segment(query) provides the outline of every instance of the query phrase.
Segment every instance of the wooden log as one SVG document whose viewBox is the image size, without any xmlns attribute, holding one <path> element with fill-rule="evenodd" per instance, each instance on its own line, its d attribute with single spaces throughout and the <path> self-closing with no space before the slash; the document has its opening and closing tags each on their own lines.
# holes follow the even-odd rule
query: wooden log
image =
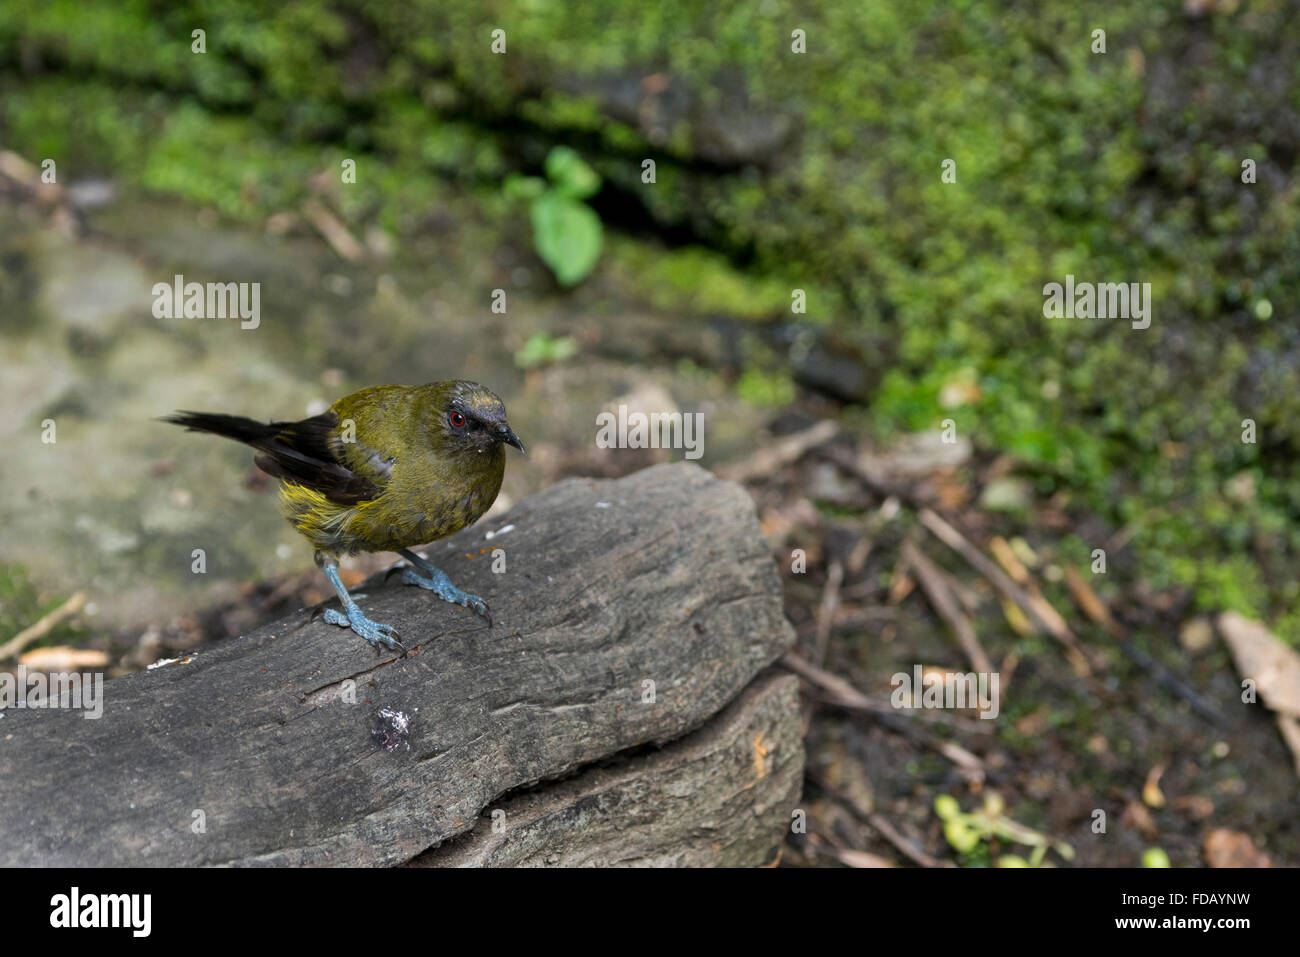
<svg viewBox="0 0 1300 957">
<path fill-rule="evenodd" d="M 584 771 L 572 779 L 510 797 L 487 808 L 470 832 L 413 859 L 411 866 L 759 866 L 773 862 L 801 792 L 804 758 L 798 704 L 798 678 L 770 670 L 759 676 L 722 712 L 697 731 L 650 754 L 638 754 Z"/>
<path fill-rule="evenodd" d="M 425 553 L 461 586 L 484 597 L 492 607 L 495 627 L 418 589 L 376 576 L 358 589 L 366 614 L 398 628 L 410 654 L 376 653 L 349 632 L 301 613 L 178 662 L 105 684 L 102 718 L 67 709 L 9 710 L 0 726 L 0 865 L 398 865 L 471 829 L 482 812 L 501 797 L 540 784 L 649 745 L 672 743 L 705 724 L 794 642 L 783 612 L 779 578 L 746 493 L 691 464 L 657 466 L 616 481 L 569 480 L 521 503 L 503 517 L 428 547 Z M 700 797 L 701 807 L 745 800 L 725 775 L 703 773 L 701 752 L 684 741 L 676 753 L 697 772 L 684 772 L 683 783 L 725 785 Z M 781 769 L 803 762 L 796 741 L 770 723 L 770 686 L 750 719 L 782 742 Z M 374 734 L 379 709 L 404 713 L 411 723 L 389 751 Z M 708 855 L 653 851 L 642 843 L 640 858 L 702 862 Z M 558 858 L 579 861 L 581 831 L 559 842 Z M 533 829 L 526 860 L 545 859 L 543 830 Z M 767 790 L 750 789 L 764 807 L 776 799 Z M 587 859 L 613 861 L 617 854 L 592 849 Z"/>
</svg>

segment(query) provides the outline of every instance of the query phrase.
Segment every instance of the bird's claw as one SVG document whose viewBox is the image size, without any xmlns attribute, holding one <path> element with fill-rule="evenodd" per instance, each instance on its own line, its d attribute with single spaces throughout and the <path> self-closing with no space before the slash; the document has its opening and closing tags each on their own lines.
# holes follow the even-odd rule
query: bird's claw
<svg viewBox="0 0 1300 957">
<path fill-rule="evenodd" d="M 331 624 L 348 627 L 375 647 L 382 644 L 390 649 L 400 651 L 403 655 L 407 651 L 400 641 L 400 635 L 393 627 L 370 620 L 355 605 L 344 613 L 334 609 L 326 609 L 323 614 L 324 620 Z"/>
<path fill-rule="evenodd" d="M 488 606 L 484 600 L 476 596 L 466 593 L 464 602 L 459 602 L 462 606 L 471 610 L 486 620 L 490 628 L 494 624 Z"/>
<path fill-rule="evenodd" d="M 435 574 L 424 575 L 415 569 L 409 567 L 402 570 L 404 582 L 413 584 L 433 592 L 444 600 L 468 609 L 486 619 L 490 627 L 493 623 L 487 604 L 482 598 L 464 591 L 453 585 L 447 575 L 436 568 L 432 570 Z"/>
</svg>

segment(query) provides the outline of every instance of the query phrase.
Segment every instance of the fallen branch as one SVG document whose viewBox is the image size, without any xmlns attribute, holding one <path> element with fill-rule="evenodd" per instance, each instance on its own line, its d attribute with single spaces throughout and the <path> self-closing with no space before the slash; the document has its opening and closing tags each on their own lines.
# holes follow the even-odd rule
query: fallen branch
<svg viewBox="0 0 1300 957">
<path fill-rule="evenodd" d="M 87 605 L 88 597 L 84 592 L 77 592 L 61 605 L 48 613 L 36 622 L 26 628 L 0 647 L 0 662 L 19 654 L 23 648 L 50 633 L 58 624 L 80 612 Z"/>
<path fill-rule="evenodd" d="M 1121 636 L 1123 631 L 1105 604 L 1074 567 L 1066 565 L 1065 574 L 1065 581 L 1076 603 L 1087 617 L 1095 623 L 1100 625 L 1110 634 L 1115 637 Z"/>
<path fill-rule="evenodd" d="M 831 630 L 837 616 L 840 605 L 839 591 L 844 577 L 844 566 L 839 560 L 832 560 L 828 569 L 826 585 L 816 615 L 816 663 L 819 667 L 824 665 L 829 646 Z"/>
<path fill-rule="evenodd" d="M 338 255 L 349 263 L 361 262 L 365 255 L 364 248 L 338 218 L 319 202 L 313 199 L 303 201 L 301 212 L 303 216 L 321 235 Z"/>
<path fill-rule="evenodd" d="M 833 420 L 823 420 L 808 429 L 786 436 L 761 448 L 747 458 L 718 470 L 719 477 L 742 483 L 771 476 L 785 466 L 797 461 L 812 449 L 829 441 L 838 434 L 838 426 Z"/>
<path fill-rule="evenodd" d="M 792 652 L 787 652 L 779 662 L 828 694 L 831 703 L 841 707 L 870 714 L 878 718 L 892 730 L 912 737 L 943 756 L 957 766 L 971 780 L 982 780 L 985 774 L 983 762 L 976 755 L 956 744 L 942 739 L 914 725 L 918 722 L 929 721 L 974 730 L 972 722 L 959 723 L 953 716 L 937 712 L 920 712 L 910 709 L 897 709 L 891 705 L 868 698 L 841 678 L 812 665 Z"/>
<path fill-rule="evenodd" d="M 855 817 L 872 828 L 885 840 L 906 857 L 922 867 L 931 868 L 953 866 L 931 856 L 895 828 L 887 819 L 877 812 L 861 807 L 853 797 L 828 783 L 823 776 L 809 769 L 808 776 L 813 783 L 833 800 L 845 808 Z"/>
<path fill-rule="evenodd" d="M 901 550 L 902 559 L 915 573 L 933 608 L 951 627 L 968 661 L 976 672 L 988 674 L 994 670 L 989 659 L 979 643 L 972 624 L 945 580 L 945 574 L 910 541 L 904 541 Z"/>
<path fill-rule="evenodd" d="M 978 571 L 985 576 L 996 589 L 1020 608 L 1040 630 L 1059 641 L 1066 648 L 1066 655 L 1076 673 L 1082 677 L 1091 674 L 1091 666 L 1065 621 L 1045 600 L 1036 601 L 1025 589 L 1015 583 L 1001 568 L 970 542 L 955 528 L 929 508 L 921 508 L 918 516 L 923 525 L 938 538 L 963 557 Z"/>
<path fill-rule="evenodd" d="M 1220 726 L 1225 723 L 1222 713 L 1207 699 L 1161 664 L 1134 646 L 1127 632 L 1113 616 L 1103 601 L 1072 566 L 1067 566 L 1065 572 L 1066 583 L 1076 603 L 1088 618 L 1105 629 L 1117 642 L 1124 655 L 1149 674 L 1157 683 L 1176 696 L 1183 699 L 1201 716 Z"/>
</svg>

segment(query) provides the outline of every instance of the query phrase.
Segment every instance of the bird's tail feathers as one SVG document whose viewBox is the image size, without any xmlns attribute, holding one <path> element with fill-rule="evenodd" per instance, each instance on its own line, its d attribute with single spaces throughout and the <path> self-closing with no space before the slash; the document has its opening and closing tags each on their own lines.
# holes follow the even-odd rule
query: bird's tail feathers
<svg viewBox="0 0 1300 957">
<path fill-rule="evenodd" d="M 163 421 L 183 426 L 192 431 L 206 432 L 229 438 L 250 445 L 257 446 L 274 437 L 280 426 L 261 422 L 243 417 L 225 414 L 179 411 L 171 415 L 160 417 Z"/>
</svg>

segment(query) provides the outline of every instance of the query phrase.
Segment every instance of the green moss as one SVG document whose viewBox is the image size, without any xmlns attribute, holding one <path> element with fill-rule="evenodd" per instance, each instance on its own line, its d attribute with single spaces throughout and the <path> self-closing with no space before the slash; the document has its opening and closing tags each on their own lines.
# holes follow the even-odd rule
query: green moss
<svg viewBox="0 0 1300 957">
<path fill-rule="evenodd" d="M 759 406 L 779 407 L 789 404 L 795 396 L 795 385 L 788 373 L 776 371 L 766 373 L 752 368 L 744 372 L 736 383 L 736 392 L 743 399 Z"/>
<path fill-rule="evenodd" d="M 622 284 L 665 312 L 696 316 L 716 314 L 748 319 L 801 318 L 792 313 L 792 293 L 803 284 L 793 279 L 751 275 L 735 268 L 725 256 L 702 247 L 659 249 L 644 243 L 615 238 L 609 245 L 611 274 Z M 812 316 L 839 300 L 832 292 L 816 288 L 805 288 L 807 316 Z"/>
<path fill-rule="evenodd" d="M 68 596 L 40 594 L 31 583 L 23 565 L 0 563 L 0 645 L 36 622 L 45 615 L 63 605 Z M 32 647 L 63 644 L 75 642 L 85 635 L 84 631 L 66 620 L 54 627 Z"/>
</svg>

